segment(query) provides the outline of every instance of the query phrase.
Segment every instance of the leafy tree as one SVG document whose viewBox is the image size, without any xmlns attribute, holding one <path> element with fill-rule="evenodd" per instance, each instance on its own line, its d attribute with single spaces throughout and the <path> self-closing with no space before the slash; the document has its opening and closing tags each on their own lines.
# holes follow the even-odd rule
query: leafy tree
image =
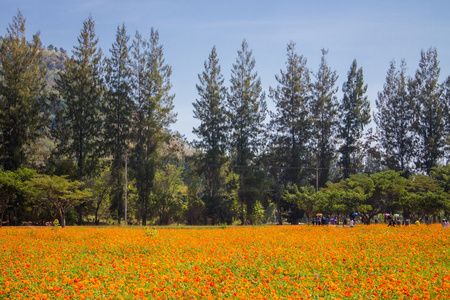
<svg viewBox="0 0 450 300">
<path fill-rule="evenodd" d="M 324 191 L 328 193 L 338 192 L 339 198 L 340 198 L 335 205 L 341 205 L 336 208 L 338 208 L 345 213 L 349 214 L 353 212 L 357 212 L 362 217 L 365 222 L 369 222 L 372 217 L 379 213 L 380 210 L 378 204 L 373 196 L 374 188 L 373 180 L 366 174 L 352 174 L 348 178 L 337 183 L 328 183 Z"/>
<path fill-rule="evenodd" d="M 398 203 L 405 193 L 407 181 L 404 177 L 402 177 L 400 172 L 390 170 L 370 175 L 364 174 L 358 174 L 350 175 L 348 178 L 337 183 L 328 183 L 327 187 L 323 192 L 338 192 L 340 200 L 337 201 L 337 205 L 342 205 L 342 210 L 348 213 L 352 211 L 358 213 L 361 217 L 364 223 L 369 224 L 374 216 L 383 212 L 395 212 L 398 207 Z"/>
<path fill-rule="evenodd" d="M 444 83 L 442 85 L 442 93 L 441 91 L 442 100 L 444 107 L 444 112 L 445 132 L 444 136 L 445 140 L 445 148 L 447 162 L 449 161 L 450 145 L 450 76 L 448 76 Z"/>
<path fill-rule="evenodd" d="M 380 141 L 384 154 L 384 164 L 390 169 L 398 171 L 405 171 L 404 175 L 408 177 L 412 157 L 414 152 L 414 104 L 413 100 L 408 93 L 407 87 L 406 68 L 406 62 L 402 60 L 399 71 L 396 68 L 395 61 L 391 61 L 384 86 L 383 91 L 378 93 L 378 99 L 376 100 L 377 112 L 373 114 L 379 134 Z"/>
<path fill-rule="evenodd" d="M 122 26 L 117 28 L 116 39 L 110 50 L 111 54 L 110 58 L 106 59 L 106 76 L 105 76 L 107 88 L 105 108 L 105 141 L 108 152 L 112 157 L 111 176 L 112 174 L 112 203 L 111 210 L 116 212 L 118 223 L 123 215 L 123 209 L 124 177 L 123 172 L 125 156 L 128 150 L 131 138 L 132 116 L 134 112 L 134 103 L 132 99 L 130 58 L 128 52 L 128 46 L 129 36 L 127 35 L 125 26 L 123 23 Z"/>
<path fill-rule="evenodd" d="M 26 194 L 29 189 L 28 188 L 27 181 L 34 175 L 35 171 L 27 169 L 18 169 L 15 171 L 6 171 L 0 170 L 0 227 L 2 227 L 4 214 L 8 207 L 9 206 L 13 205 L 17 197 L 20 195 Z"/>
<path fill-rule="evenodd" d="M 444 192 L 449 193 L 450 191 L 450 165 L 447 165 L 443 166 L 439 166 L 433 167 L 430 173 L 431 177 L 435 179 L 442 188 L 443 188 Z"/>
<path fill-rule="evenodd" d="M 225 212 L 216 211 L 215 208 L 224 207 L 220 204 L 225 200 L 224 189 L 224 184 L 225 180 L 222 176 L 222 170 L 227 160 L 225 152 L 227 143 L 227 115 L 225 104 L 227 93 L 226 89 L 223 85 L 224 81 L 215 47 L 214 46 L 208 59 L 204 64 L 205 69 L 202 74 L 198 75 L 200 84 L 196 85 L 199 97 L 193 104 L 194 108 L 194 117 L 201 122 L 198 128 L 194 128 L 193 132 L 198 136 L 199 140 L 194 141 L 194 146 L 199 150 L 203 151 L 200 155 L 198 163 L 196 167 L 204 177 L 205 183 L 205 193 L 204 200 L 208 214 L 213 220 L 213 224 L 217 222 L 224 222 L 224 220 L 218 220 L 217 217 Z"/>
<path fill-rule="evenodd" d="M 48 209 L 56 211 L 60 218 L 60 223 L 63 228 L 66 224 L 66 213 L 72 208 L 83 203 L 92 197 L 91 191 L 87 190 L 83 190 L 79 189 L 85 184 L 79 181 L 72 181 L 63 176 L 36 175 L 30 180 L 30 184 L 33 188 L 30 192 L 32 198 L 37 203 Z"/>
<path fill-rule="evenodd" d="M 316 193 L 315 188 L 311 186 L 298 188 L 295 184 L 292 186 L 288 186 L 283 194 L 283 199 L 288 202 L 292 203 L 298 206 L 301 210 L 305 211 L 306 217 L 307 215 L 308 224 L 310 223 L 311 219 L 318 210 L 319 206 L 319 200 L 318 193 Z"/>
<path fill-rule="evenodd" d="M 318 71 L 315 75 L 316 80 L 312 85 L 312 100 L 311 107 L 313 118 L 313 141 L 314 145 L 313 149 L 315 157 L 316 167 L 319 171 L 318 182 L 318 187 L 324 187 L 326 183 L 329 179 L 331 163 L 335 156 L 335 152 L 334 148 L 336 136 L 338 107 L 336 94 L 338 89 L 335 85 L 338 78 L 336 71 L 332 71 L 327 64 L 326 57 L 328 51 L 322 49 L 322 56 Z"/>
<path fill-rule="evenodd" d="M 157 171 L 155 175 L 154 182 L 155 189 L 152 194 L 154 210 L 159 220 L 159 225 L 168 225 L 174 220 L 180 220 L 184 214 L 185 204 L 182 195 L 183 184 L 182 175 L 184 169 L 175 165 L 167 164 Z"/>
<path fill-rule="evenodd" d="M 443 190 L 444 194 L 444 197 L 448 198 L 450 194 L 450 165 L 446 165 L 444 166 L 439 166 L 432 168 L 431 172 L 430 173 L 431 177 L 436 181 Z M 444 208 L 445 212 L 444 212 L 447 218 L 450 212 L 450 202 L 447 202 Z"/>
<path fill-rule="evenodd" d="M 94 173 L 97 169 L 98 163 L 101 156 L 100 142 L 103 137 L 102 123 L 103 117 L 103 94 L 104 90 L 101 65 L 102 57 L 101 49 L 97 47 L 98 39 L 95 34 L 95 22 L 90 16 L 84 23 L 78 41 L 79 45 L 73 48 L 73 57 L 67 60 L 65 64 L 65 71 L 60 73 L 56 83 L 56 89 L 59 93 L 59 97 L 55 104 L 56 118 L 53 134 L 56 140 L 57 153 L 59 157 L 75 157 L 77 162 L 77 171 L 79 180 Z"/>
<path fill-rule="evenodd" d="M 173 113 L 173 101 L 174 95 L 170 94 L 171 85 L 170 78 L 172 71 L 170 66 L 166 64 L 163 54 L 163 46 L 159 44 L 159 33 L 152 28 L 149 42 L 144 41 L 138 32 L 133 42 L 132 83 L 134 100 L 137 106 L 134 117 L 132 137 L 134 146 L 131 152 L 131 163 L 136 184 L 140 206 L 140 212 L 143 225 L 146 225 L 150 207 L 150 197 L 157 165 L 161 156 L 159 151 L 163 145 L 168 145 L 171 137 L 168 131 L 169 125 L 175 122 L 176 114 Z"/>
<path fill-rule="evenodd" d="M 408 183 L 408 180 L 404 178 L 402 172 L 391 170 L 387 171 L 381 172 L 375 174 L 369 175 L 374 184 L 373 198 L 378 204 L 378 208 L 380 209 L 380 213 L 385 212 L 393 213 L 399 210 L 399 201 L 404 195 L 406 191 L 406 187 Z"/>
<path fill-rule="evenodd" d="M 309 108 L 310 89 L 311 85 L 310 80 L 310 71 L 306 66 L 307 60 L 303 56 L 299 56 L 295 51 L 295 43 L 290 42 L 287 47 L 287 54 L 286 71 L 281 70 L 279 75 L 274 76 L 279 84 L 276 89 L 270 88 L 269 97 L 273 99 L 276 108 L 276 112 L 270 112 L 271 119 L 270 124 L 270 128 L 272 132 L 272 145 L 276 159 L 280 161 L 279 167 L 287 167 L 283 173 L 284 181 L 288 184 L 295 184 L 299 185 L 303 184 L 306 177 L 304 173 L 304 169 L 308 164 L 309 153 L 308 148 L 311 137 L 311 118 Z"/>
<path fill-rule="evenodd" d="M 244 203 L 246 207 L 247 215 L 251 216 L 253 212 L 253 207 L 256 200 L 253 193 L 248 193 L 249 189 L 246 182 L 246 178 L 250 178 L 251 167 L 261 147 L 261 135 L 263 131 L 263 122 L 265 118 L 266 110 L 266 104 L 264 94 L 262 94 L 261 81 L 257 73 L 253 71 L 255 64 L 255 60 L 252 55 L 252 51 L 248 49 L 248 43 L 244 40 L 241 48 L 238 52 L 238 57 L 232 69 L 230 92 L 227 101 L 227 105 L 229 112 L 229 146 L 233 161 L 236 166 L 236 173 L 240 174 L 241 182 L 239 196 L 241 203 L 241 220 L 244 225 Z"/>
<path fill-rule="evenodd" d="M 44 134 L 48 121 L 47 106 L 44 91 L 45 85 L 44 78 L 46 71 L 43 61 L 42 51 L 39 33 L 35 34 L 31 42 L 26 40 L 25 27 L 25 20 L 19 10 L 12 22 L 7 29 L 7 35 L 3 38 L 0 48 L 0 154 L 1 166 L 6 170 L 15 170 L 24 165 L 27 161 L 26 148 Z"/>
<path fill-rule="evenodd" d="M 424 220 L 428 221 L 428 216 L 435 215 L 442 210 L 448 210 L 450 208 L 449 204 L 448 195 L 444 193 L 442 187 L 432 178 L 426 175 L 418 174 L 419 175 L 414 175 L 408 183 L 407 189 L 408 193 L 401 199 L 402 208 L 408 212 L 410 217 L 414 219 Z"/>
<path fill-rule="evenodd" d="M 346 178 L 352 173 L 356 173 L 354 169 L 355 167 L 354 157 L 357 150 L 357 144 L 361 138 L 364 127 L 370 123 L 370 103 L 366 94 L 367 90 L 367 85 L 364 85 L 363 71 L 362 67 L 358 69 L 356 60 L 354 60 L 351 65 L 347 80 L 343 85 L 343 99 L 339 106 L 339 117 L 340 123 L 338 136 L 343 140 L 343 144 L 339 150 L 341 154 L 340 164 L 343 169 L 343 177 Z"/>
<path fill-rule="evenodd" d="M 355 202 L 359 202 L 363 195 L 356 193 L 347 192 L 342 190 L 329 190 L 324 188 L 318 191 L 319 205 L 319 209 L 321 212 L 339 216 L 339 217 L 351 215 L 355 211 Z M 328 184 L 332 184 L 329 181 Z"/>
<path fill-rule="evenodd" d="M 419 68 L 416 72 L 414 79 L 409 84 L 410 92 L 413 98 L 415 104 L 416 116 L 416 122 L 415 131 L 418 138 L 416 167 L 420 168 L 429 174 L 431 170 L 439 161 L 443 156 L 444 138 L 445 126 L 444 120 L 445 104 L 442 100 L 440 87 L 438 82 L 440 73 L 439 63 L 436 49 L 431 48 L 426 52 L 422 50 Z"/>
<path fill-rule="evenodd" d="M 109 168 L 105 168 L 99 175 L 94 178 L 91 178 L 85 181 L 85 187 L 89 189 L 92 193 L 92 200 L 87 203 L 88 208 L 88 212 L 94 214 L 94 224 L 98 225 L 100 221 L 100 216 L 104 215 L 104 212 L 109 209 L 110 205 L 110 199 L 111 191 L 113 187 L 111 184 L 111 172 Z"/>
<path fill-rule="evenodd" d="M 188 225 L 199 225 L 203 223 L 202 221 L 206 220 L 206 207 L 203 201 L 200 196 L 202 189 L 202 179 L 199 173 L 194 166 L 196 165 L 195 154 L 190 158 L 194 159 L 187 159 L 187 167 L 184 176 L 185 183 L 187 187 L 187 194 L 186 198 L 187 206 L 185 213 L 185 219 Z"/>
</svg>

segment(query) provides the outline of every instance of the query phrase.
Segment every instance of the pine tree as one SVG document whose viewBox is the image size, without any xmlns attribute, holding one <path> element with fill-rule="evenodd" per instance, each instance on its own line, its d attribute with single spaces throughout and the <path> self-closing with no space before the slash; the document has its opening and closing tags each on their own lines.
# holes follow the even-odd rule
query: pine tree
<svg viewBox="0 0 450 300">
<path fill-rule="evenodd" d="M 52 132 L 56 142 L 56 155 L 60 158 L 75 158 L 77 163 L 77 177 L 81 182 L 87 177 L 92 177 L 99 169 L 99 161 L 102 156 L 103 120 L 103 112 L 104 106 L 103 99 L 104 87 L 102 75 L 102 54 L 101 49 L 97 47 L 98 41 L 95 32 L 95 22 L 91 16 L 83 22 L 83 27 L 78 38 L 78 46 L 74 46 L 73 55 L 65 64 L 65 71 L 59 73 L 59 77 L 56 81 L 56 89 L 59 93 L 55 106 L 56 117 Z M 78 224 L 82 224 L 83 206 L 77 206 L 78 214 Z"/>
<path fill-rule="evenodd" d="M 448 76 L 442 86 L 442 99 L 445 110 L 444 111 L 444 115 L 446 116 L 444 120 L 445 122 L 445 149 L 447 162 L 447 164 L 449 160 L 450 146 L 450 76 Z"/>
<path fill-rule="evenodd" d="M 25 29 L 25 20 L 19 10 L 12 22 L 7 29 L 7 33 L 2 41 L 0 49 L 0 162 L 3 169 L 8 170 L 16 170 L 27 163 L 26 147 L 32 144 L 38 137 L 42 136 L 47 125 L 48 111 L 44 93 L 45 84 L 44 79 L 46 72 L 45 64 L 43 62 L 41 44 L 39 33 L 35 34 L 31 42 L 26 40 Z"/>
<path fill-rule="evenodd" d="M 112 174 L 113 186 L 111 198 L 112 202 L 111 210 L 117 212 L 118 223 L 120 224 L 120 220 L 123 213 L 123 205 L 122 207 L 124 185 L 123 180 L 123 176 L 124 160 L 129 146 L 132 122 L 132 117 L 134 110 L 134 103 L 131 96 L 131 77 L 130 58 L 128 52 L 128 46 L 129 36 L 127 35 L 124 23 L 122 26 L 117 28 L 116 39 L 110 50 L 112 57 L 106 60 L 106 82 L 108 90 L 106 94 L 105 118 L 105 141 L 108 152 L 112 157 L 112 163 L 111 170 Z"/>
<path fill-rule="evenodd" d="M 316 80 L 312 86 L 312 100 L 311 107 L 313 118 L 313 135 L 314 151 L 316 166 L 318 170 L 318 187 L 324 187 L 329 178 L 331 164 L 335 156 L 335 151 L 334 147 L 336 138 L 338 105 L 336 94 L 338 89 L 335 85 L 338 78 L 335 71 L 331 71 L 330 67 L 327 65 L 326 56 L 328 52 L 322 48 L 322 57 L 318 72 L 315 74 Z"/>
<path fill-rule="evenodd" d="M 225 103 L 227 94 L 227 89 L 223 86 L 224 81 L 216 50 L 214 46 L 208 59 L 204 64 L 205 69 L 202 74 L 198 75 L 200 84 L 196 85 L 197 90 L 200 98 L 193 103 L 194 109 L 194 118 L 199 119 L 201 123 L 198 128 L 194 128 L 193 132 L 198 136 L 199 140 L 194 142 L 196 149 L 203 151 L 200 160 L 200 166 L 198 166 L 205 179 L 206 193 L 205 202 L 208 215 L 213 219 L 213 223 L 220 222 L 225 222 L 219 217 L 226 214 L 220 211 L 223 207 L 222 203 L 224 198 L 223 191 L 225 180 L 222 175 L 222 170 L 227 160 L 225 153 L 227 141 L 227 124 Z"/>
<path fill-rule="evenodd" d="M 344 179 L 350 177 L 348 176 L 357 172 L 354 169 L 355 163 L 352 158 L 357 150 L 357 143 L 360 141 L 364 127 L 370 123 L 370 103 L 366 95 L 367 87 L 364 83 L 363 72 L 362 68 L 357 69 L 357 63 L 354 59 L 349 71 L 347 80 L 343 85 L 343 98 L 339 108 L 339 118 L 340 122 L 339 131 L 339 138 L 343 139 L 343 144 L 339 150 L 341 154 L 340 164 L 343 169 L 343 175 Z"/>
<path fill-rule="evenodd" d="M 409 84 L 410 92 L 415 104 L 416 116 L 416 123 L 415 130 L 418 140 L 416 147 L 417 158 L 416 167 L 422 169 L 428 174 L 431 170 L 439 161 L 443 157 L 444 137 L 445 128 L 444 127 L 444 114 L 445 106 L 442 100 L 441 94 L 442 90 L 438 82 L 440 73 L 437 49 L 430 48 L 427 52 L 421 50 L 421 57 L 418 70 L 416 71 L 414 79 Z"/>
<path fill-rule="evenodd" d="M 166 64 L 163 54 L 163 46 L 159 44 L 159 33 L 152 28 L 149 42 L 144 41 L 138 32 L 133 43 L 133 90 L 134 100 L 137 106 L 133 126 L 133 141 L 134 147 L 131 154 L 131 159 L 138 195 L 140 208 L 139 209 L 142 220 L 142 224 L 145 225 L 150 212 L 150 195 L 152 188 L 157 166 L 160 156 L 159 150 L 165 144 L 169 144 L 171 135 L 168 132 L 168 126 L 176 121 L 176 114 L 173 113 L 173 103 L 174 95 L 170 94 L 171 85 L 170 78 L 172 71 L 170 66 Z"/>
<path fill-rule="evenodd" d="M 61 157 L 75 157 L 77 164 L 78 179 L 82 181 L 84 177 L 93 175 L 97 169 L 101 153 L 100 143 L 104 133 L 102 128 L 103 110 L 103 98 L 104 88 L 102 76 L 102 54 L 101 49 L 97 47 L 98 41 L 95 32 L 94 18 L 90 17 L 83 22 L 83 27 L 78 38 L 78 46 L 74 46 L 73 55 L 65 64 L 65 71 L 60 73 L 56 83 L 56 89 L 59 93 L 59 100 L 56 105 L 56 121 L 53 130 L 53 134 L 56 139 L 57 154 Z"/>
<path fill-rule="evenodd" d="M 237 173 L 241 175 L 241 183 L 239 193 L 240 200 L 242 205 L 246 204 L 247 213 L 250 217 L 253 212 L 253 207 L 256 201 L 250 188 L 246 186 L 246 178 L 252 178 L 250 167 L 254 162 L 262 143 L 261 138 L 266 111 L 266 104 L 261 86 L 261 81 L 257 73 L 253 71 L 255 64 L 255 60 L 252 56 L 252 51 L 248 50 L 248 43 L 244 40 L 242 44 L 242 48 L 238 52 L 238 57 L 232 69 L 230 92 L 227 101 L 227 105 L 229 112 L 229 122 L 230 128 L 229 145 Z M 241 208 L 241 221 L 244 222 L 243 209 L 243 205 Z"/>
<path fill-rule="evenodd" d="M 413 133 L 414 119 L 414 108 L 412 100 L 407 90 L 406 63 L 402 59 L 400 70 L 396 70 L 395 61 L 391 61 L 384 86 L 383 91 L 378 93 L 378 98 L 376 101 L 377 112 L 374 113 L 374 118 L 377 125 L 377 129 L 384 156 L 383 162 L 389 170 L 403 171 L 406 177 L 410 172 L 410 165 L 414 150 L 413 145 L 414 131 Z"/>
<path fill-rule="evenodd" d="M 296 184 L 300 186 L 306 183 L 301 181 L 306 178 L 303 168 L 308 165 L 309 150 L 311 135 L 311 118 L 309 108 L 311 86 L 310 77 L 310 72 L 306 65 L 307 61 L 303 56 L 299 56 L 295 51 L 295 43 L 290 42 L 287 47 L 287 54 L 286 71 L 281 70 L 279 75 L 274 76 L 279 84 L 276 89 L 270 89 L 269 97 L 273 99 L 276 108 L 276 112 L 271 112 L 270 128 L 272 133 L 272 144 L 277 158 L 280 162 L 282 167 L 286 167 L 284 174 L 284 183 L 291 185 Z"/>
</svg>

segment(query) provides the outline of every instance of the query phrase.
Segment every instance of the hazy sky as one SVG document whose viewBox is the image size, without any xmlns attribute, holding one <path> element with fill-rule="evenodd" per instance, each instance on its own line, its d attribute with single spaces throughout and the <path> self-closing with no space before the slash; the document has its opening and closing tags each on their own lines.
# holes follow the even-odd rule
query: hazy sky
<svg viewBox="0 0 450 300">
<path fill-rule="evenodd" d="M 198 82 L 197 75 L 204 70 L 204 63 L 214 45 L 216 45 L 222 71 L 229 87 L 230 72 L 243 39 L 247 40 L 256 60 L 256 70 L 261 78 L 264 91 L 268 92 L 269 86 L 276 87 L 275 75 L 285 68 L 287 42 L 294 41 L 297 45 L 297 52 L 308 59 L 308 67 L 314 71 L 318 69 L 322 48 L 329 49 L 328 65 L 339 74 L 338 85 L 340 91 L 353 59 L 357 60 L 359 68 L 363 66 L 365 81 L 368 85 L 368 95 L 374 111 L 377 92 L 382 89 L 390 62 L 393 58 L 399 63 L 403 57 L 407 62 L 409 75 L 413 75 L 418 65 L 421 50 L 436 46 L 441 69 L 440 82 L 450 75 L 450 0 L 424 1 L 413 0 L 403 1 L 390 0 L 366 1 L 362 0 L 352 1 L 286 1 L 208 0 L 200 1 L 102 0 L 78 1 L 57 0 L 0 0 L 0 35 L 5 35 L 6 28 L 19 8 L 27 20 L 26 32 L 30 36 L 40 30 L 43 44 L 63 47 L 70 54 L 77 41 L 84 20 L 91 14 L 96 23 L 96 30 L 103 53 L 109 56 L 109 49 L 114 40 L 117 26 L 124 22 L 131 37 L 138 30 L 145 38 L 149 37 L 151 26 L 159 31 L 166 61 L 173 69 L 172 81 L 178 122 L 172 127 L 190 140 L 195 139 L 191 129 L 199 124 L 193 117 L 193 103 L 198 96 L 195 86 Z M 267 99 L 269 108 L 274 108 L 271 99 Z"/>
</svg>

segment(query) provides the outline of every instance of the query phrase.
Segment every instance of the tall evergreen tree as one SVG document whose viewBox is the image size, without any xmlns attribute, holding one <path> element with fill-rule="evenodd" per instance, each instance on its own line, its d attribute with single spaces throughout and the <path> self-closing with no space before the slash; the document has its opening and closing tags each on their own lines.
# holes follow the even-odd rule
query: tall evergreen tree
<svg viewBox="0 0 450 300">
<path fill-rule="evenodd" d="M 269 97 L 273 99 L 276 108 L 276 112 L 270 112 L 271 119 L 270 123 L 270 127 L 272 134 L 272 145 L 275 149 L 275 155 L 281 163 L 281 167 L 285 167 L 284 176 L 284 181 L 290 185 L 296 184 L 300 186 L 306 183 L 301 181 L 306 178 L 304 173 L 304 169 L 308 164 L 309 149 L 311 136 L 311 119 L 309 106 L 311 86 L 310 77 L 310 72 L 306 65 L 307 61 L 303 56 L 299 56 L 295 51 L 295 42 L 290 42 L 287 46 L 287 52 L 286 71 L 281 70 L 279 75 L 274 76 L 279 84 L 276 89 L 270 88 Z"/>
<path fill-rule="evenodd" d="M 73 56 L 65 62 L 65 71 L 59 73 L 59 77 L 56 81 L 56 89 L 59 93 L 59 100 L 56 106 L 56 120 L 53 132 L 56 142 L 57 155 L 76 159 L 78 179 L 82 180 L 85 176 L 91 176 L 97 169 L 101 154 L 100 144 L 104 133 L 102 129 L 103 109 L 103 95 L 104 91 L 102 63 L 102 50 L 97 46 L 98 42 L 95 32 L 95 22 L 91 16 L 83 22 L 83 27 L 78 38 L 78 46 L 74 46 Z"/>
<path fill-rule="evenodd" d="M 444 110 L 445 120 L 445 141 L 446 163 L 448 164 L 449 160 L 450 146 L 450 76 L 448 76 L 442 86 L 442 100 L 444 105 L 445 111 Z"/>
<path fill-rule="evenodd" d="M 223 191 L 225 180 L 222 175 L 222 170 L 227 160 L 226 156 L 227 132 L 227 124 L 225 103 L 227 94 L 227 89 L 223 86 L 224 81 L 216 50 L 214 46 L 208 59 L 204 64 L 205 69 L 202 74 L 198 75 L 200 84 L 196 85 L 199 97 L 193 104 L 194 108 L 194 117 L 201 122 L 198 128 L 194 128 L 193 132 L 198 136 L 199 140 L 194 142 L 194 146 L 198 149 L 203 151 L 200 160 L 200 171 L 203 175 L 205 179 L 206 193 L 205 202 L 208 215 L 213 219 L 213 223 L 220 222 L 225 222 L 219 217 L 226 214 L 221 212 L 224 206 L 222 204 L 224 196 Z"/>
<path fill-rule="evenodd" d="M 338 89 L 335 85 L 338 78 L 336 71 L 332 71 L 328 65 L 326 60 L 327 50 L 322 49 L 322 56 L 318 71 L 315 75 L 316 79 L 312 86 L 312 100 L 311 107 L 313 118 L 313 139 L 314 147 L 313 151 L 316 158 L 315 160 L 318 173 L 318 187 L 324 187 L 329 178 L 331 164 L 335 156 L 335 151 L 334 147 L 336 138 L 338 105 L 336 94 Z"/>
<path fill-rule="evenodd" d="M 111 199 L 112 199 L 111 211 L 116 211 L 119 225 L 123 210 L 123 199 L 124 183 L 123 172 L 125 156 L 129 146 L 132 122 L 132 115 L 134 111 L 134 103 L 131 96 L 131 77 L 130 58 L 128 52 L 128 46 L 129 36 L 127 35 L 125 26 L 123 23 L 122 26 L 117 28 L 116 37 L 116 41 L 112 44 L 111 53 L 111 58 L 106 60 L 106 82 L 108 90 L 105 98 L 106 102 L 105 111 L 105 140 L 108 152 L 112 157 L 112 164 L 111 168 L 113 184 Z"/>
<path fill-rule="evenodd" d="M 173 103 L 174 95 L 170 94 L 171 85 L 170 78 L 172 71 L 171 67 L 165 63 L 163 52 L 163 46 L 159 44 L 159 33 L 152 28 L 149 42 L 144 41 L 138 32 L 133 43 L 133 90 L 134 100 L 137 106 L 133 126 L 133 141 L 134 147 L 131 154 L 131 161 L 138 194 L 142 224 L 145 225 L 150 212 L 150 195 L 153 185 L 157 165 L 161 154 L 157 151 L 165 144 L 170 143 L 170 135 L 168 132 L 168 126 L 176 121 L 176 115 L 173 111 Z"/>
<path fill-rule="evenodd" d="M 33 143 L 38 137 L 42 135 L 47 124 L 47 111 L 44 92 L 45 84 L 44 77 L 47 71 L 43 62 L 41 45 L 39 33 L 35 34 L 31 42 L 27 41 L 25 33 L 25 20 L 19 10 L 12 22 L 7 29 L 7 34 L 2 40 L 0 51 L 0 162 L 3 169 L 8 170 L 15 170 L 26 164 L 27 158 L 25 148 Z"/>
<path fill-rule="evenodd" d="M 339 117 L 340 123 L 338 136 L 343 140 L 343 144 L 339 150 L 341 154 L 340 164 L 343 169 L 343 175 L 344 179 L 349 177 L 350 174 L 356 173 L 355 166 L 353 159 L 354 155 L 357 150 L 357 144 L 360 140 L 365 126 L 369 124 L 370 120 L 370 103 L 366 94 L 367 90 L 367 85 L 364 85 L 363 71 L 362 67 L 358 69 L 356 60 L 354 60 L 349 70 L 347 80 L 343 85 L 343 99 L 339 106 Z"/>
<path fill-rule="evenodd" d="M 413 130 L 414 122 L 414 106 L 411 98 L 407 91 L 406 64 L 404 60 L 402 60 L 399 71 L 396 67 L 395 61 L 391 61 L 384 86 L 383 91 L 378 93 L 378 98 L 376 101 L 377 112 L 374 113 L 374 117 L 377 127 L 380 142 L 383 149 L 384 157 L 384 162 L 388 169 L 405 172 L 404 175 L 409 176 L 411 165 L 411 160 L 414 152 L 413 143 L 414 134 Z"/>
<path fill-rule="evenodd" d="M 253 71 L 255 64 L 255 60 L 252 55 L 252 51 L 248 49 L 248 43 L 244 40 L 241 48 L 238 52 L 238 57 L 232 69 L 230 92 L 227 101 L 227 105 L 229 112 L 229 122 L 230 128 L 229 145 L 237 173 L 241 175 L 241 183 L 239 192 L 239 196 L 242 204 L 246 203 L 247 213 L 251 217 L 256 202 L 254 195 L 246 184 L 246 178 L 250 179 L 252 176 L 252 171 L 249 167 L 253 164 L 261 145 L 261 136 L 267 107 L 261 87 L 261 81 L 257 73 Z M 243 207 L 241 209 L 241 221 L 244 222 Z"/>
<path fill-rule="evenodd" d="M 445 107 L 441 95 L 442 91 L 438 82 L 439 78 L 440 72 L 437 50 L 430 47 L 426 52 L 422 50 L 419 65 L 419 69 L 416 71 L 414 79 L 409 83 L 410 92 L 415 104 L 416 114 L 416 124 L 415 129 L 418 139 L 416 154 L 418 153 L 417 158 L 416 167 L 420 168 L 428 174 L 443 156 L 444 138 L 444 115 Z"/>
</svg>

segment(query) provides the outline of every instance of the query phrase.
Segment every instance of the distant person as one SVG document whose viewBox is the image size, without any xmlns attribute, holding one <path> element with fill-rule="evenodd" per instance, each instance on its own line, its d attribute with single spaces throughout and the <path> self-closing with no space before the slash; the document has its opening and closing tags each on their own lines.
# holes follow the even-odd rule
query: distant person
<svg viewBox="0 0 450 300">
<path fill-rule="evenodd" d="M 396 223 L 395 220 L 391 219 L 390 219 L 388 224 L 388 228 L 390 226 L 395 227 Z"/>
<path fill-rule="evenodd" d="M 409 221 L 410 220 L 406 219 L 404 221 L 404 226 L 408 226 L 409 225 Z"/>
<path fill-rule="evenodd" d="M 419 220 L 416 220 L 415 225 L 418 225 L 419 227 L 420 224 Z"/>
<path fill-rule="evenodd" d="M 350 227 L 354 227 L 354 221 L 352 218 L 350 221 Z"/>
</svg>

